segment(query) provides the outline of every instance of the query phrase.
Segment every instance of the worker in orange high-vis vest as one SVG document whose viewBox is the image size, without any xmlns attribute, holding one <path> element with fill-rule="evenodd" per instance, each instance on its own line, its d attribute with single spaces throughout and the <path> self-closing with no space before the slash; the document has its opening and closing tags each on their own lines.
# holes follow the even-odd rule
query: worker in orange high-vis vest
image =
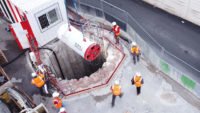
<svg viewBox="0 0 200 113">
<path fill-rule="evenodd" d="M 120 27 L 115 23 L 117 22 L 112 22 L 112 27 L 111 32 L 114 32 L 115 37 L 114 35 L 114 37 L 116 41 L 115 45 L 116 44 L 119 44 L 119 39 L 120 31 Z"/>
<path fill-rule="evenodd" d="M 119 84 L 119 80 L 116 80 L 114 85 L 112 85 L 111 89 L 113 94 L 112 99 L 112 108 L 114 106 L 115 102 L 116 96 L 119 96 L 121 98 L 122 97 L 121 86 Z"/>
<path fill-rule="evenodd" d="M 136 42 L 132 42 L 131 46 L 132 45 L 131 49 L 131 53 L 133 56 L 133 60 L 135 65 L 136 63 L 136 58 L 137 56 L 137 61 L 139 61 L 139 58 L 141 54 L 139 48 L 137 46 Z"/>
<path fill-rule="evenodd" d="M 142 76 L 141 78 L 141 73 L 139 72 L 138 71 L 134 77 L 133 77 L 131 81 L 133 86 L 134 84 L 136 87 L 137 95 L 139 95 L 141 91 L 141 87 L 144 82 Z"/>
<path fill-rule="evenodd" d="M 42 88 L 43 87 L 45 83 L 44 79 L 44 75 L 40 73 L 36 74 L 38 73 L 32 73 L 33 80 L 32 78 L 31 84 L 33 84 L 40 89 L 40 92 L 43 93 Z"/>
<path fill-rule="evenodd" d="M 52 94 L 54 106 L 59 109 L 64 106 L 63 103 L 64 102 L 60 99 L 59 95 L 61 95 L 57 92 L 55 92 Z"/>
</svg>

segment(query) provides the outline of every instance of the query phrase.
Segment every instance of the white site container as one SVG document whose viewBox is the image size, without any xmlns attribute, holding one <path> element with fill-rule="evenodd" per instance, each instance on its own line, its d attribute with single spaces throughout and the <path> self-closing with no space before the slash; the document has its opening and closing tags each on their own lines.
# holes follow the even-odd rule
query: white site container
<svg viewBox="0 0 200 113">
<path fill-rule="evenodd" d="M 35 38 L 37 41 L 39 47 L 44 45 L 46 44 L 57 37 L 57 33 L 55 31 L 62 25 L 68 23 L 66 12 L 66 8 L 64 2 L 64 0 L 9 0 L 11 5 L 10 5 L 16 18 L 17 22 L 13 23 L 10 27 L 13 34 L 21 49 L 29 48 L 28 44 L 24 44 L 27 42 L 27 38 L 25 41 L 23 37 L 27 37 L 27 34 L 30 36 Z M 19 31 L 14 31 L 16 30 L 11 28 L 14 27 L 20 27 L 20 25 L 14 25 L 17 24 L 21 24 L 21 28 L 17 28 L 18 30 Z M 24 31 L 28 31 L 26 35 Z"/>
<path fill-rule="evenodd" d="M 65 3 L 64 5 L 64 0 L 8 0 L 11 11 L 13 14 L 16 22 L 14 22 L 9 26 L 18 44 L 21 49 L 29 48 L 29 46 L 34 44 L 35 45 L 39 47 L 40 47 L 46 44 L 52 40 L 58 37 L 57 30 L 60 29 L 58 33 L 61 40 L 64 42 L 76 52 L 83 57 L 88 61 L 92 61 L 92 60 L 96 59 L 100 52 L 100 48 L 99 44 L 97 44 L 86 39 L 86 42 L 83 41 L 83 37 L 82 33 L 73 27 L 71 32 L 66 28 L 68 25 L 67 13 Z M 31 40 L 33 41 L 28 41 Z"/>
<path fill-rule="evenodd" d="M 71 31 L 68 30 L 68 26 L 67 24 L 62 26 L 58 29 L 58 38 L 66 44 L 71 48 L 77 53 L 87 60 L 87 61 L 91 61 L 97 58 L 99 54 L 101 49 L 100 45 L 96 43 L 89 40 L 88 38 L 84 37 L 85 38 L 85 42 L 83 39 L 83 35 L 82 32 L 81 32 L 74 27 L 73 26 L 69 27 L 71 28 Z"/>
</svg>

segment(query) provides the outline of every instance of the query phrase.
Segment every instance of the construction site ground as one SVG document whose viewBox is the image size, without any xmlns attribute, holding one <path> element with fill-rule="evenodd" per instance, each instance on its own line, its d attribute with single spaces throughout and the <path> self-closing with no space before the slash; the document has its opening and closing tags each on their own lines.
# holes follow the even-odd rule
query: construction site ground
<svg viewBox="0 0 200 113">
<path fill-rule="evenodd" d="M 131 113 L 189 113 L 199 113 L 200 106 L 196 97 L 190 95 L 190 93 L 178 84 L 171 80 L 165 75 L 161 73 L 156 69 L 149 64 L 145 59 L 141 59 L 140 62 L 135 65 L 134 66 L 132 57 L 128 49 L 124 46 L 122 46 L 124 51 L 126 55 L 125 59 L 118 69 L 110 83 L 105 87 L 89 92 L 63 99 L 66 108 L 68 113 Z M 50 113 L 56 113 L 57 109 L 53 105 L 52 99 L 48 97 L 42 97 L 36 87 L 30 84 L 31 78 L 32 69 L 25 54 L 22 54 L 20 57 L 10 64 L 4 67 L 5 71 L 8 75 L 13 83 L 25 90 L 33 99 L 36 104 L 39 104 L 41 101 L 46 106 Z M 21 53 L 12 35 L 4 30 L 7 24 L 4 20 L 0 19 L 0 47 L 6 55 L 10 61 Z M 110 88 L 116 79 L 119 79 L 122 87 L 123 97 L 121 98 L 116 97 L 115 106 L 111 108 L 111 104 L 112 94 Z M 144 80 L 144 84 L 142 87 L 141 93 L 138 97 L 136 94 L 136 90 L 135 86 L 131 85 L 131 80 L 134 74 L 139 71 L 140 71 Z M 121 45 L 126 44 L 121 39 Z M 113 37 L 108 37 L 111 39 Z"/>
<path fill-rule="evenodd" d="M 169 82 L 164 79 L 161 74 L 143 59 L 139 63 L 134 66 L 132 58 L 127 48 L 124 48 L 125 52 L 127 56 L 126 58 L 115 74 L 111 82 L 105 87 L 78 95 L 72 96 L 63 100 L 68 113 L 80 113 L 78 112 L 87 113 L 188 113 L 186 112 L 199 113 L 199 106 L 195 106 L 196 104 L 188 100 L 184 100 L 179 94 L 184 92 L 176 92 L 178 87 L 179 86 L 172 87 Z M 111 107 L 112 94 L 110 88 L 113 82 L 118 79 L 122 87 L 123 97 L 121 98 L 116 98 L 115 106 Z M 133 76 L 137 71 L 141 72 L 144 79 L 144 84 L 142 87 L 142 91 L 141 95 L 137 96 L 135 87 L 131 85 L 131 80 Z M 34 94 L 33 98 L 35 102 L 40 103 L 40 102 L 44 103 L 47 107 L 52 113 L 56 112 L 56 109 L 52 106 L 52 102 L 50 98 L 46 98 L 42 97 L 38 94 Z M 194 106 L 190 105 L 193 104 Z"/>
</svg>

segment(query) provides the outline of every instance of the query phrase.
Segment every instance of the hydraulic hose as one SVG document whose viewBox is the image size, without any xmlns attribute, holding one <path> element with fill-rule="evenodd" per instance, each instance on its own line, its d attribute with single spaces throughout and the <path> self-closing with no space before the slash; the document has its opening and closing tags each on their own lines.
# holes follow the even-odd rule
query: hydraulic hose
<svg viewBox="0 0 200 113">
<path fill-rule="evenodd" d="M 0 66 L 3 68 L 7 66 L 15 61 L 19 58 L 20 58 L 20 56 L 24 54 L 26 51 L 31 50 L 28 48 L 26 49 L 25 49 L 17 56 L 13 59 L 7 63 Z"/>
<path fill-rule="evenodd" d="M 26 51 L 30 51 L 30 49 L 29 48 L 25 49 L 18 55 L 13 59 L 7 63 L 0 66 L 3 68 L 11 64 L 17 60 L 19 57 L 20 59 L 20 55 L 21 57 Z M 52 49 L 48 48 L 37 48 L 40 49 L 45 49 L 50 51 L 53 52 L 53 53 L 58 64 L 58 66 L 60 70 L 62 78 L 63 79 L 65 79 L 65 77 L 61 68 L 61 66 L 59 62 L 58 58 L 56 54 Z"/>
<path fill-rule="evenodd" d="M 50 48 L 46 48 L 42 47 L 43 48 L 37 48 L 40 49 L 45 49 L 50 51 L 53 52 L 54 55 L 57 63 L 58 63 L 58 67 L 59 67 L 61 73 L 62 79 L 65 79 L 65 77 L 61 68 L 61 66 L 59 62 L 58 58 L 55 52 Z"/>
</svg>

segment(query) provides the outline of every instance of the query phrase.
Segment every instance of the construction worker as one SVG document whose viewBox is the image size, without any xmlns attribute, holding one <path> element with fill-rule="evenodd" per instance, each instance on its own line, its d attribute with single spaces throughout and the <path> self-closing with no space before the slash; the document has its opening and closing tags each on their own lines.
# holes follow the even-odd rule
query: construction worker
<svg viewBox="0 0 200 113">
<path fill-rule="evenodd" d="M 141 91 L 141 86 L 144 82 L 142 76 L 141 78 L 141 73 L 139 72 L 138 71 L 134 77 L 133 77 L 131 81 L 133 86 L 134 84 L 136 87 L 137 95 L 139 95 Z"/>
<path fill-rule="evenodd" d="M 113 28 L 111 30 L 112 33 L 113 31 L 115 36 L 114 37 L 116 41 L 115 45 L 116 44 L 119 44 L 119 39 L 120 31 L 120 27 L 115 23 L 117 22 L 112 22 L 112 26 Z"/>
<path fill-rule="evenodd" d="M 59 113 L 67 113 L 65 108 L 63 107 L 61 107 L 59 111 Z"/>
<path fill-rule="evenodd" d="M 43 87 L 45 83 L 44 79 L 44 75 L 40 73 L 36 74 L 35 72 L 33 73 L 32 74 L 33 80 L 32 78 L 31 84 L 35 84 L 37 88 L 38 87 L 39 88 L 41 93 L 43 93 L 42 88 Z"/>
<path fill-rule="evenodd" d="M 53 102 L 55 107 L 59 109 L 64 106 L 63 103 L 64 102 L 60 99 L 59 95 L 61 95 L 57 92 L 55 92 L 52 94 L 53 98 Z"/>
<path fill-rule="evenodd" d="M 139 48 L 137 46 L 136 42 L 132 42 L 131 46 L 132 44 L 131 50 L 131 54 L 132 52 L 134 64 L 136 64 L 136 58 L 137 56 L 137 61 L 139 61 L 139 58 L 141 54 Z"/>
<path fill-rule="evenodd" d="M 121 99 L 122 95 L 121 90 L 121 86 L 119 84 L 119 80 L 116 80 L 114 84 L 115 85 L 112 85 L 111 89 L 113 94 L 112 99 L 112 107 L 114 107 L 115 101 L 116 96 L 119 96 Z"/>
</svg>

